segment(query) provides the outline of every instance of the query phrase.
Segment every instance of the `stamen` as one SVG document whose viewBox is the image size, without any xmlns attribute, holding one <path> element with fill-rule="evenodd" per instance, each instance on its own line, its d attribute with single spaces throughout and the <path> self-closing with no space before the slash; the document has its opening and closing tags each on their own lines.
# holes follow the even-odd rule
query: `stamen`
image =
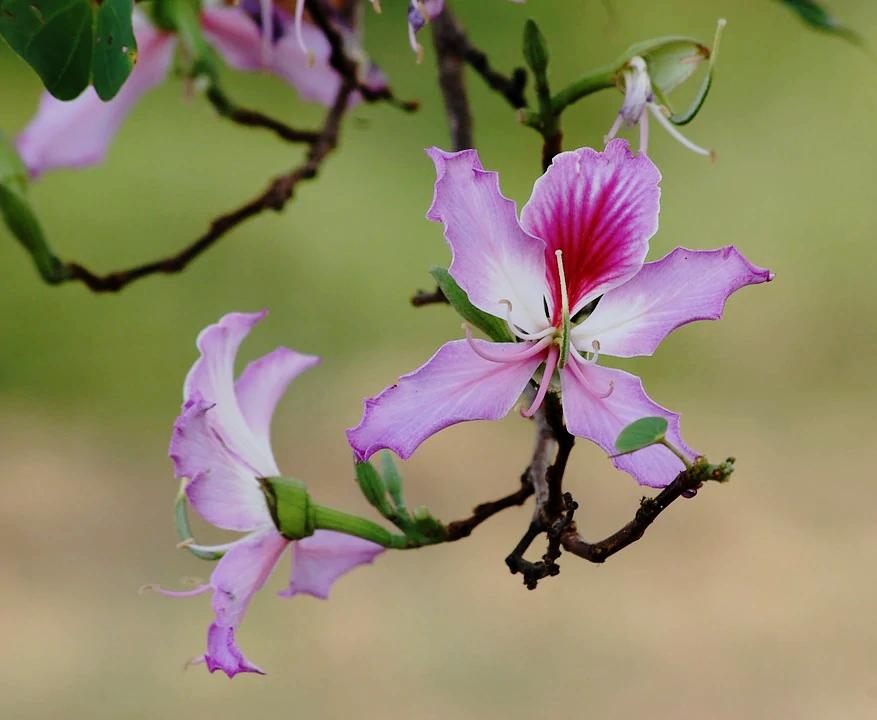
<svg viewBox="0 0 877 720">
<path fill-rule="evenodd" d="M 520 413 L 525 417 L 532 417 L 537 411 L 541 405 L 550 386 L 553 375 L 559 359 L 560 351 L 556 346 L 552 346 L 545 360 L 545 365 L 542 378 L 536 395 L 533 402 L 528 409 Z"/>
<path fill-rule="evenodd" d="M 599 341 L 595 340 L 591 343 L 594 350 L 588 358 L 586 351 L 584 355 L 571 344 L 570 351 L 581 364 L 588 365 L 596 364 L 599 358 L 600 345 Z"/>
<path fill-rule="evenodd" d="M 613 393 L 615 384 L 614 381 L 610 381 L 608 388 L 605 392 L 600 392 L 595 389 L 582 370 L 576 363 L 570 363 L 568 366 L 575 376 L 590 394 L 596 399 L 606 399 Z"/>
<path fill-rule="evenodd" d="M 206 658 L 204 654 L 200 656 L 194 657 L 188 660 L 184 664 L 183 669 L 186 670 L 190 667 L 206 663 Z"/>
<path fill-rule="evenodd" d="M 713 44 L 710 56 L 710 70 L 717 60 L 720 42 L 724 29 L 727 24 L 726 19 L 720 18 L 717 23 Z"/>
<path fill-rule="evenodd" d="M 260 0 L 260 15 L 262 32 L 261 41 L 261 58 L 263 65 L 268 65 L 271 59 L 273 52 L 273 37 L 274 33 L 273 22 L 273 0 Z"/>
<path fill-rule="evenodd" d="M 303 16 L 305 0 L 296 0 L 295 14 L 294 19 L 294 30 L 297 43 L 302 52 L 307 56 L 307 66 L 312 68 L 315 63 L 315 58 L 314 54 L 307 46 L 303 37 Z"/>
<path fill-rule="evenodd" d="M 502 299 L 497 302 L 506 306 L 507 310 L 504 318 L 511 333 L 516 337 L 522 340 L 529 341 L 535 341 L 553 334 L 555 328 L 549 327 L 537 333 L 527 333 L 520 330 L 512 323 L 511 314 L 513 307 L 511 301 L 507 299 Z"/>
<path fill-rule="evenodd" d="M 209 553 L 225 553 L 239 541 L 233 541 L 228 543 L 216 545 L 204 545 L 198 544 L 191 538 L 189 538 L 177 544 L 177 549 L 189 549 L 196 552 Z"/>
<path fill-rule="evenodd" d="M 647 104 L 648 108 L 658 121 L 670 135 L 686 148 L 700 155 L 710 157 L 714 157 L 714 153 L 695 144 L 686 138 L 669 120 L 665 115 L 662 108 L 653 102 Z"/>
<path fill-rule="evenodd" d="M 649 122 L 648 113 L 644 111 L 641 116 L 639 124 L 640 126 L 640 152 L 643 156 L 648 154 L 649 134 Z M 647 104 L 651 106 L 651 103 Z"/>
<path fill-rule="evenodd" d="M 615 138 L 621 128 L 623 121 L 623 117 L 620 111 L 615 120 L 608 133 L 604 137 L 604 144 L 608 144 L 609 141 Z"/>
<path fill-rule="evenodd" d="M 372 6 L 374 10 L 378 15 L 382 12 L 382 8 L 380 2 L 380 0 L 370 0 Z"/>
<path fill-rule="evenodd" d="M 418 64 L 422 63 L 424 55 L 424 50 L 421 44 L 417 41 L 415 28 L 412 23 L 408 22 L 408 33 L 410 45 L 416 56 L 416 63 Z"/>
<path fill-rule="evenodd" d="M 181 598 L 194 597 L 206 593 L 212 589 L 211 584 L 204 584 L 190 590 L 178 591 L 167 590 L 156 584 L 145 584 L 138 589 L 138 593 L 142 594 L 148 591 L 153 591 L 168 597 Z"/>
<path fill-rule="evenodd" d="M 473 351 L 482 358 L 489 361 L 499 363 L 512 363 L 528 359 L 538 354 L 551 345 L 553 341 L 553 337 L 547 337 L 543 338 L 537 342 L 530 344 L 525 350 L 508 355 L 501 355 L 495 354 L 476 344 L 472 335 L 471 327 L 465 322 L 462 326 L 466 333 L 466 340 Z"/>
</svg>

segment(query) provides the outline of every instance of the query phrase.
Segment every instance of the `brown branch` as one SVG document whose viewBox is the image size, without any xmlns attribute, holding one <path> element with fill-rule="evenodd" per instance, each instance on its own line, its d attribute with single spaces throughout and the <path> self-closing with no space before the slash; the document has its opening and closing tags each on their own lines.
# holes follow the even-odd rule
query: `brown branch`
<svg viewBox="0 0 877 720">
<path fill-rule="evenodd" d="M 692 497 L 706 480 L 725 481 L 733 468 L 734 459 L 729 457 L 726 462 L 717 466 L 707 465 L 703 459 L 699 459 L 691 468 L 682 472 L 654 498 L 643 498 L 634 518 L 618 531 L 601 541 L 589 544 L 580 536 L 570 514 L 569 520 L 561 534 L 560 541 L 565 550 L 594 563 L 603 563 L 609 557 L 642 538 L 649 526 L 679 497 Z M 569 513 L 575 512 L 574 502 Z"/>
<path fill-rule="evenodd" d="M 439 84 L 442 92 L 454 151 L 458 151 L 473 147 L 473 135 L 472 118 L 463 76 L 464 62 L 459 46 L 459 40 L 463 35 L 460 27 L 450 8 L 446 8 L 431 24 L 432 36 L 437 58 Z"/>
<path fill-rule="evenodd" d="M 522 68 L 516 68 L 510 77 L 505 76 L 492 68 L 486 54 L 471 43 L 462 27 L 453 15 L 446 2 L 445 9 L 433 22 L 433 35 L 437 51 L 439 50 L 439 36 L 441 40 L 441 47 L 445 56 L 453 56 L 469 65 L 487 84 L 490 88 L 498 93 L 515 109 L 527 108 L 527 102 L 524 92 L 527 80 L 527 72 Z M 441 63 L 442 56 L 440 52 L 439 57 Z"/>
<path fill-rule="evenodd" d="M 449 304 L 449 301 L 438 286 L 434 291 L 429 292 L 420 290 L 413 296 L 410 299 L 410 303 L 415 307 L 419 307 L 431 304 Z"/>
<path fill-rule="evenodd" d="M 267 210 L 280 211 L 291 198 L 298 183 L 316 177 L 323 161 L 337 145 L 341 123 L 353 90 L 349 83 L 344 83 L 327 115 L 322 128 L 309 150 L 305 162 L 289 173 L 276 178 L 263 193 L 239 208 L 213 220 L 207 232 L 177 254 L 163 259 L 124 270 L 98 275 L 77 263 L 67 263 L 64 267 L 65 279 L 81 281 L 94 292 L 117 292 L 134 281 L 153 274 L 170 274 L 180 272 L 231 230 L 246 220 Z"/>
<path fill-rule="evenodd" d="M 330 65 L 368 102 L 385 101 L 407 112 L 418 110 L 419 103 L 415 101 L 403 101 L 396 98 L 392 91 L 388 86 L 373 88 L 362 82 L 360 78 L 360 64 L 346 53 L 344 37 L 332 21 L 333 10 L 322 0 L 304 0 L 310 17 L 326 38 L 330 46 Z"/>
<path fill-rule="evenodd" d="M 521 483 L 520 489 L 497 500 L 483 503 L 474 508 L 470 517 L 449 523 L 446 527 L 447 532 L 446 541 L 452 542 L 469 536 L 477 526 L 494 515 L 508 508 L 522 505 L 533 493 L 533 486 L 530 480 L 530 468 L 522 474 L 520 479 Z"/>
<path fill-rule="evenodd" d="M 220 115 L 238 124 L 248 127 L 263 128 L 275 133 L 278 137 L 288 142 L 313 144 L 319 140 L 320 131 L 304 130 L 298 130 L 261 112 L 238 107 L 224 92 L 214 79 L 214 83 L 207 89 L 206 97 Z"/>
</svg>

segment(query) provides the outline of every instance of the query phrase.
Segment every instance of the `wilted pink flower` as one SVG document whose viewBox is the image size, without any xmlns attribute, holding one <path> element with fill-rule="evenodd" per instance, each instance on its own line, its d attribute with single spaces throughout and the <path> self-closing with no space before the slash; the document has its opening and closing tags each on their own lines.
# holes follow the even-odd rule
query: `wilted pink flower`
<svg viewBox="0 0 877 720">
<path fill-rule="evenodd" d="M 672 330 L 694 320 L 719 318 L 728 295 L 743 286 L 772 280 L 771 272 L 751 265 L 733 246 L 707 252 L 678 248 L 658 261 L 644 264 L 650 238 L 658 228 L 660 173 L 646 155 L 632 156 L 625 141 L 613 140 L 602 153 L 586 148 L 559 154 L 536 186 L 518 221 L 515 204 L 500 193 L 497 173 L 484 171 L 474 149 L 455 153 L 429 150 L 437 171 L 434 200 L 426 217 L 443 223 L 453 257 L 449 272 L 476 307 L 506 321 L 517 342 L 494 343 L 469 337 L 444 344 L 426 364 L 366 402 L 362 421 L 347 434 L 358 460 L 365 460 L 380 448 L 389 448 L 405 459 L 428 437 L 449 425 L 468 420 L 501 418 L 510 411 L 541 366 L 538 389 L 525 415 L 534 415 L 558 375 L 566 426 L 572 434 L 590 439 L 611 455 L 620 430 L 640 417 L 660 415 L 669 421 L 668 439 L 690 457 L 695 457 L 679 435 L 679 416 L 651 401 L 637 376 L 597 364 L 599 354 L 627 357 L 651 354 Z M 684 465 L 664 446 L 656 446 L 614 459 L 615 466 L 632 474 L 640 484 L 662 487 L 671 481 Z M 599 298 L 596 309 L 578 323 L 578 315 Z"/>
<path fill-rule="evenodd" d="M 134 12 L 134 30 L 138 46 L 138 61 L 130 76 L 116 96 L 108 102 L 101 101 L 91 86 L 73 101 L 63 102 L 44 92 L 37 113 L 17 139 L 17 148 L 31 176 L 36 178 L 45 171 L 65 167 L 85 167 L 102 161 L 115 134 L 132 108 L 146 92 L 162 82 L 169 71 L 176 43 L 176 35 L 155 28 L 142 14 Z M 340 86 L 340 78 L 329 63 L 330 47 L 322 32 L 307 23 L 299 30 L 307 40 L 309 51 L 304 51 L 292 31 L 292 19 L 280 9 L 274 9 L 271 15 L 270 50 L 266 52 L 263 43 L 263 22 L 258 0 L 245 0 L 240 6 L 205 8 L 200 15 L 204 35 L 231 67 L 246 71 L 263 71 L 276 75 L 294 87 L 304 99 L 328 105 L 332 103 Z M 382 74 L 360 54 L 365 76 L 363 81 L 376 90 L 386 84 Z M 352 30 L 342 28 L 342 32 L 350 36 L 350 53 L 358 47 Z"/>
<path fill-rule="evenodd" d="M 280 476 L 270 443 L 270 422 L 277 403 L 294 377 L 317 363 L 319 359 L 281 347 L 249 364 L 237 380 L 233 379 L 237 349 L 252 327 L 265 316 L 265 312 L 252 314 L 230 314 L 201 332 L 196 343 L 201 354 L 185 379 L 183 411 L 176 421 L 169 450 L 177 477 L 190 479 L 185 489 L 188 501 L 203 518 L 219 528 L 246 533 L 242 538 L 221 546 L 193 546 L 201 551 L 224 552 L 208 583 L 189 591 L 176 592 L 155 588 L 170 596 L 192 596 L 212 591 L 215 617 L 207 633 L 207 651 L 197 662 L 204 661 L 212 672 L 220 668 L 230 677 L 240 672 L 263 672 L 247 659 L 235 643 L 235 633 L 255 592 L 261 588 L 286 548 L 292 544 L 293 566 L 289 587 L 280 593 L 283 597 L 303 593 L 326 598 L 334 581 L 358 565 L 371 562 L 384 548 L 367 540 L 320 529 L 311 536 L 291 543 L 276 529 L 257 478 Z"/>
</svg>

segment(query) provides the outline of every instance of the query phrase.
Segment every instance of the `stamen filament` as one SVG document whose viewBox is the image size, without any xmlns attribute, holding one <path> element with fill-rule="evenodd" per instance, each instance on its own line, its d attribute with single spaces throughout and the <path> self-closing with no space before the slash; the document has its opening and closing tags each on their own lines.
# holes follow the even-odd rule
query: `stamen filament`
<svg viewBox="0 0 877 720">
<path fill-rule="evenodd" d="M 370 0 L 372 6 L 374 10 L 378 15 L 382 12 L 382 8 L 380 2 L 380 0 Z"/>
<path fill-rule="evenodd" d="M 668 119 L 664 114 L 661 108 L 654 102 L 647 103 L 648 108 L 658 121 L 670 135 L 686 148 L 698 154 L 713 158 L 714 154 L 712 150 L 705 149 L 695 144 L 684 136 Z M 643 119 L 646 117 L 644 112 Z"/>
<path fill-rule="evenodd" d="M 153 591 L 169 597 L 181 598 L 194 597 L 206 593 L 212 589 L 211 584 L 204 584 L 190 590 L 178 591 L 167 590 L 156 584 L 145 584 L 139 588 L 138 593 L 142 594 L 148 591 Z"/>
<path fill-rule="evenodd" d="M 423 62 L 424 52 L 423 48 L 417 40 L 416 36 L 416 32 L 413 25 L 409 21 L 408 26 L 408 33 L 410 45 L 416 56 L 416 63 L 419 64 Z"/>
<path fill-rule="evenodd" d="M 528 409 L 522 412 L 523 417 L 532 417 L 537 411 L 541 405 L 550 386 L 553 375 L 558 362 L 560 351 L 556 346 L 552 346 L 549 351 L 545 360 L 545 365 L 542 378 L 536 395 L 532 403 Z"/>
<path fill-rule="evenodd" d="M 620 111 L 615 120 L 608 133 L 604 137 L 604 144 L 606 144 L 611 140 L 615 138 L 621 128 L 623 121 L 623 117 Z"/>
<path fill-rule="evenodd" d="M 503 355 L 495 354 L 478 345 L 473 338 L 471 328 L 468 324 L 464 323 L 463 327 L 466 333 L 466 340 L 473 351 L 482 358 L 489 361 L 499 363 L 512 363 L 528 359 L 538 354 L 551 345 L 553 341 L 553 337 L 546 337 L 536 342 L 531 344 L 525 350 L 508 355 Z"/>
<path fill-rule="evenodd" d="M 509 329 L 512 334 L 519 339 L 527 341 L 533 341 L 541 339 L 554 333 L 554 327 L 549 327 L 537 333 L 528 333 L 520 331 L 513 323 L 511 317 L 512 308 L 513 308 L 511 301 L 507 299 L 502 299 L 497 302 L 506 306 L 507 308 L 505 319 Z"/>
<path fill-rule="evenodd" d="M 315 58 L 314 54 L 307 46 L 304 40 L 303 33 L 303 16 L 305 0 L 296 0 L 295 14 L 294 19 L 294 30 L 297 43 L 302 52 L 307 56 L 307 66 L 312 67 L 315 62 Z"/>
<path fill-rule="evenodd" d="M 273 22 L 273 0 L 260 0 L 260 16 L 262 32 L 261 39 L 261 60 L 264 66 L 270 62 L 273 52 L 273 37 L 274 33 Z"/>
<path fill-rule="evenodd" d="M 640 126 L 640 153 L 644 155 L 648 155 L 649 135 L 649 121 L 648 114 L 644 109 L 641 115 L 639 124 Z M 651 105 L 651 103 L 647 103 L 647 105 Z"/>
<path fill-rule="evenodd" d="M 567 365 L 574 375 L 589 393 L 596 399 L 605 399 L 609 397 L 614 390 L 614 381 L 610 381 L 608 390 L 603 393 L 598 392 L 587 378 L 586 375 L 580 367 L 575 362 Z"/>
</svg>

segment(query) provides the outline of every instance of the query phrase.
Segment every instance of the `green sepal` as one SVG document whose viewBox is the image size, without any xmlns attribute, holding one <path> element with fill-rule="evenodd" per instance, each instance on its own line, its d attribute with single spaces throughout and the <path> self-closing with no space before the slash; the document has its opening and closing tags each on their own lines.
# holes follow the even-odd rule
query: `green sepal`
<svg viewBox="0 0 877 720">
<path fill-rule="evenodd" d="M 629 454 L 663 441 L 669 424 L 665 418 L 656 416 L 641 418 L 626 426 L 619 435 L 615 444 L 619 455 Z"/>
<path fill-rule="evenodd" d="M 314 513 L 309 494 L 304 484 L 296 479 L 281 477 L 258 478 L 270 513 L 277 530 L 286 538 L 290 540 L 297 540 L 312 535 L 315 529 Z"/>
<path fill-rule="evenodd" d="M 132 23 L 133 0 L 43 0 L 38 4 L 29 0 L 0 0 L 0 36 L 37 72 L 49 93 L 62 100 L 70 100 L 76 97 L 91 83 L 102 100 L 111 100 L 128 77 L 136 62 L 137 52 Z"/>
<path fill-rule="evenodd" d="M 65 266 L 51 251 L 41 225 L 27 198 L 27 173 L 13 145 L 0 132 L 0 215 L 11 233 L 27 251 L 31 256 L 43 280 L 50 284 L 56 284 L 68 279 L 69 274 Z"/>
<path fill-rule="evenodd" d="M 699 69 L 701 63 L 710 58 L 711 51 L 706 45 L 693 38 L 681 36 L 672 36 L 657 38 L 634 44 L 625 51 L 616 64 L 621 69 L 634 57 L 639 56 L 645 60 L 653 87 L 665 95 L 667 95 L 686 81 Z"/>
<path fill-rule="evenodd" d="M 491 339 L 497 342 L 511 342 L 515 340 L 506 323 L 498 318 L 475 307 L 469 300 L 467 295 L 451 276 L 446 269 L 439 267 L 434 267 L 430 273 L 451 305 L 463 319 L 483 332 Z"/>
</svg>

